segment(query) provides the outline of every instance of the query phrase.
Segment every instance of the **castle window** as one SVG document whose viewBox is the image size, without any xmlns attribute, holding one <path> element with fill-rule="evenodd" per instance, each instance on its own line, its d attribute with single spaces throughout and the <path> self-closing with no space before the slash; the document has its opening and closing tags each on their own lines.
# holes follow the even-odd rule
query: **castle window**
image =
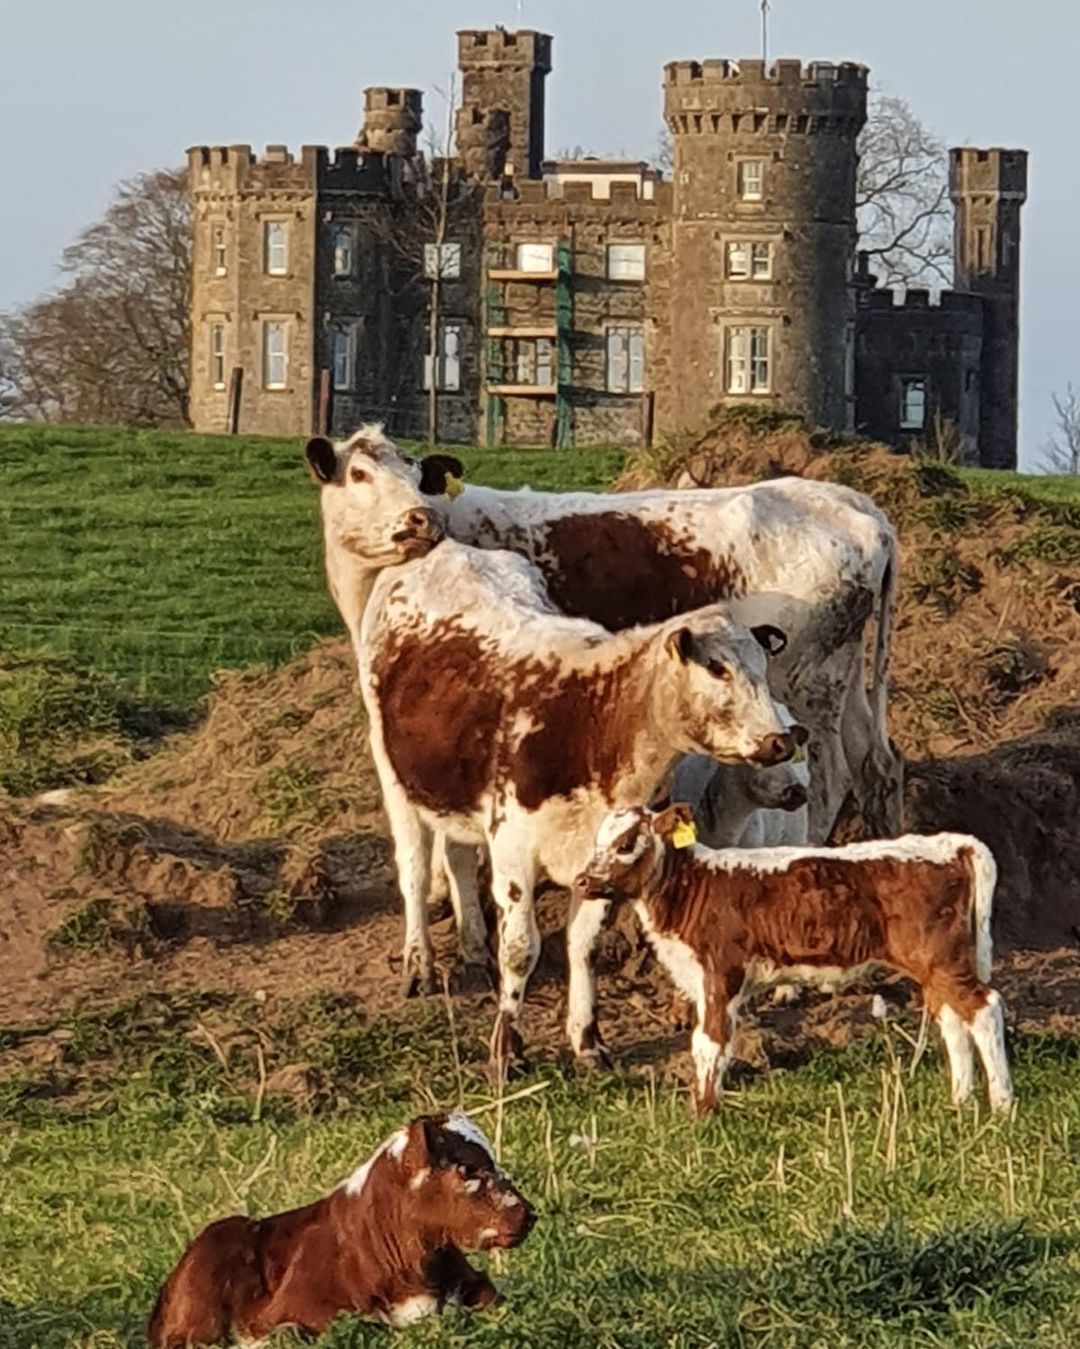
<svg viewBox="0 0 1080 1349">
<path fill-rule="evenodd" d="M 424 275 L 429 279 L 439 278 L 450 280 L 460 278 L 462 250 L 461 243 L 445 243 L 441 244 L 427 243 L 424 247 Z"/>
<path fill-rule="evenodd" d="M 643 281 L 645 277 L 645 244 L 630 243 L 628 244 L 609 244 L 607 250 L 607 275 L 609 279 L 627 281 Z"/>
<path fill-rule="evenodd" d="M 554 270 L 554 244 L 521 243 L 517 245 L 516 253 L 517 259 L 517 269 L 522 272 L 531 273 L 546 273 Z"/>
<path fill-rule="evenodd" d="M 272 275 L 283 275 L 287 273 L 287 224 L 283 221 L 265 221 L 264 226 L 264 259 L 265 271 Z"/>
<path fill-rule="evenodd" d="M 225 323 L 216 319 L 210 323 L 210 354 L 211 378 L 215 389 L 223 389 L 225 385 Z"/>
<path fill-rule="evenodd" d="M 764 162 L 760 160 L 743 160 L 738 163 L 738 195 L 742 200 L 759 201 L 763 199 Z"/>
<path fill-rule="evenodd" d="M 730 241 L 727 245 L 727 258 L 726 269 L 728 278 L 732 280 L 744 280 L 748 279 L 769 280 L 772 275 L 772 244 L 764 242 Z"/>
<path fill-rule="evenodd" d="M 729 394 L 755 394 L 768 393 L 770 386 L 770 330 L 766 327 L 732 327 L 726 331 L 726 387 Z"/>
<path fill-rule="evenodd" d="M 354 268 L 354 241 L 352 228 L 342 227 L 335 232 L 333 239 L 333 267 L 334 275 L 339 277 L 352 275 Z"/>
<path fill-rule="evenodd" d="M 550 338 L 540 338 L 535 340 L 521 339 L 514 343 L 514 362 L 516 383 L 523 385 L 548 387 L 554 384 L 553 358 L 553 346 Z"/>
<path fill-rule="evenodd" d="M 461 353 L 463 330 L 463 324 L 456 322 L 446 322 L 440 325 L 438 338 L 437 365 L 437 390 L 441 392 L 459 392 L 461 388 Z M 424 359 L 424 390 L 431 390 L 432 358 L 428 353 Z"/>
<path fill-rule="evenodd" d="M 924 376 L 901 379 L 900 392 L 900 427 L 904 430 L 924 430 L 926 423 L 927 393 L 927 384 Z"/>
<path fill-rule="evenodd" d="M 355 328 L 348 324 L 339 324 L 334 326 L 332 333 L 333 386 L 336 391 L 348 391 L 354 387 L 355 350 Z"/>
<path fill-rule="evenodd" d="M 283 321 L 265 321 L 263 331 L 263 381 L 265 389 L 280 390 L 287 388 L 287 324 Z"/>
<path fill-rule="evenodd" d="M 617 393 L 641 393 L 644 388 L 644 337 L 642 329 L 638 327 L 613 326 L 608 328 L 606 342 L 607 370 L 607 391 Z"/>
<path fill-rule="evenodd" d="M 226 237 L 224 225 L 214 225 L 212 229 L 212 263 L 216 276 L 225 276 L 227 269 Z"/>
</svg>

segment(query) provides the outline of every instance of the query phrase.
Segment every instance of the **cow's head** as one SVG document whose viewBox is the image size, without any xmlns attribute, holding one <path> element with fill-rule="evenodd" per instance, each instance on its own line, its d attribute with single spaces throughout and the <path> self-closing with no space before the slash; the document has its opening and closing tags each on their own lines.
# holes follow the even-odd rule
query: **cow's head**
<svg viewBox="0 0 1080 1349">
<path fill-rule="evenodd" d="M 536 1213 L 497 1165 L 490 1143 L 474 1121 L 458 1110 L 450 1115 L 421 1116 L 410 1123 L 401 1161 L 412 1209 L 423 1226 L 438 1229 L 442 1243 L 473 1251 L 512 1247 L 523 1241 L 536 1220 Z"/>
<path fill-rule="evenodd" d="M 444 536 L 441 522 L 423 499 L 425 465 L 400 454 L 378 426 L 361 427 L 349 440 L 335 444 L 321 436 L 309 440 L 305 453 L 313 477 L 321 487 L 321 507 L 329 541 L 373 567 L 384 567 L 426 554 Z M 442 470 L 437 467 L 430 474 L 437 479 Z"/>
<path fill-rule="evenodd" d="M 574 891 L 580 898 L 613 901 L 633 901 L 647 895 L 661 876 L 666 848 L 670 846 L 689 846 L 693 839 L 693 813 L 690 805 L 675 803 L 655 810 L 645 806 L 611 811 L 603 819 L 598 829 L 593 857 L 585 870 L 575 878 Z"/>
<path fill-rule="evenodd" d="M 783 633 L 768 624 L 749 629 L 732 618 L 725 606 L 715 605 L 668 622 L 658 633 L 659 668 L 656 692 L 663 701 L 660 710 L 669 724 L 674 748 L 684 753 L 704 753 L 724 762 L 749 762 L 764 765 L 781 763 L 792 756 L 796 748 L 794 729 L 785 726 L 766 684 L 767 657 L 781 653 L 787 643 Z"/>
</svg>

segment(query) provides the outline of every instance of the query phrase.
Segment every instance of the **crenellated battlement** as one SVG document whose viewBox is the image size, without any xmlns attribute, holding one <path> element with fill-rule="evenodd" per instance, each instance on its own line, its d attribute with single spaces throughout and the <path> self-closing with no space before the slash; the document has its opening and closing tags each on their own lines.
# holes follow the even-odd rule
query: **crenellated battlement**
<svg viewBox="0 0 1080 1349">
<path fill-rule="evenodd" d="M 981 149 L 966 146 L 950 149 L 950 192 L 954 201 L 961 197 L 993 195 L 1023 202 L 1027 194 L 1027 151 L 997 147 Z"/>
<path fill-rule="evenodd" d="M 189 182 L 193 193 L 208 192 L 227 195 L 248 192 L 313 192 L 317 189 L 379 194 L 387 190 L 389 182 L 388 157 L 379 151 L 354 147 L 342 147 L 331 150 L 324 146 L 302 146 L 296 156 L 283 144 L 268 145 L 262 157 L 256 156 L 249 144 L 227 146 L 196 146 L 188 149 Z"/>
<path fill-rule="evenodd" d="M 670 62 L 664 69 L 664 103 L 666 120 L 675 134 L 707 133 L 718 134 L 813 132 L 830 131 L 845 135 L 857 134 L 866 118 L 867 67 L 851 62 L 836 63 L 778 60 L 768 67 L 761 59 Z"/>
<path fill-rule="evenodd" d="M 983 302 L 981 296 L 946 289 L 935 294 L 924 288 L 909 287 L 904 293 L 890 288 L 867 289 L 859 296 L 859 305 L 862 310 L 873 313 L 888 313 L 901 317 L 927 313 L 931 316 L 941 314 L 970 316 L 981 322 L 983 311 Z"/>
<path fill-rule="evenodd" d="M 458 31 L 458 67 L 463 71 L 486 66 L 510 66 L 538 70 L 547 75 L 552 70 L 552 37 L 534 30 L 509 30 L 497 28 L 492 30 L 462 30 Z"/>
<path fill-rule="evenodd" d="M 545 179 L 516 181 L 512 196 L 506 197 L 500 184 L 490 183 L 485 190 L 485 205 L 489 207 L 544 206 L 571 208 L 576 205 L 601 206 L 616 217 L 622 210 L 661 216 L 670 210 L 671 183 L 656 181 L 651 183 L 652 196 L 645 196 L 644 183 L 629 181 L 605 181 L 586 179 L 561 183 Z"/>
</svg>

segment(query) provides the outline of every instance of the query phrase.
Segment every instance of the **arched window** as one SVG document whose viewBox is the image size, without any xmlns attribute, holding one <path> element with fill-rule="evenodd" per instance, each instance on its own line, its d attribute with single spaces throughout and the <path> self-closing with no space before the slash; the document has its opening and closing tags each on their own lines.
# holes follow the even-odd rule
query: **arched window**
<svg viewBox="0 0 1080 1349">
<path fill-rule="evenodd" d="M 353 232 L 349 227 L 341 227 L 335 232 L 333 240 L 334 254 L 334 275 L 339 276 L 347 276 L 353 274 L 354 260 Z"/>
</svg>

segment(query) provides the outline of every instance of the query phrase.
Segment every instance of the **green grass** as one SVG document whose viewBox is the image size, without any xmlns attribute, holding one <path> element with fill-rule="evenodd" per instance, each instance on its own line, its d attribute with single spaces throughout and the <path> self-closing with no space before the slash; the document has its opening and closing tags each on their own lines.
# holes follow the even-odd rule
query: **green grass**
<svg viewBox="0 0 1080 1349">
<path fill-rule="evenodd" d="M 323 579 L 317 493 L 307 476 L 300 439 L 240 438 L 137 431 L 30 426 L 0 429 L 0 650 L 63 652 L 103 673 L 119 674 L 141 693 L 187 703 L 206 691 L 213 669 L 284 660 L 340 627 Z M 602 487 L 613 481 L 625 457 L 617 450 L 533 451 L 462 451 L 469 479 L 497 486 Z"/>
<path fill-rule="evenodd" d="M 1073 1346 L 1080 1341 L 1080 1215 L 1077 1210 L 1080 1086 L 1074 1042 L 1033 1036 L 1014 1047 L 1019 1108 L 1014 1120 L 991 1120 L 980 1110 L 952 1111 L 935 1047 L 912 1074 L 881 1031 L 868 1044 L 818 1054 L 796 1071 L 747 1078 L 729 1093 L 714 1121 L 692 1121 L 681 1089 L 616 1074 L 574 1083 L 549 1067 L 512 1086 L 531 1093 L 506 1105 L 501 1159 L 542 1214 L 534 1235 L 493 1274 L 508 1299 L 496 1312 L 447 1317 L 399 1335 L 400 1343 L 439 1346 L 808 1346 Z M 252 1096 L 253 1036 L 227 1052 L 228 1073 L 191 1026 L 226 1015 L 249 1023 L 259 1013 L 203 994 L 179 1006 L 132 1007 L 93 1021 L 68 1023 L 64 1069 L 35 1070 L 8 1108 L 9 1125 L 0 1135 L 0 1346 L 7 1349 L 134 1346 L 158 1282 L 202 1223 L 230 1211 L 273 1212 L 324 1193 L 411 1113 L 456 1102 L 459 1082 L 440 1006 L 414 1007 L 402 1025 L 366 1023 L 356 1003 L 325 998 L 294 1009 L 293 1022 L 267 1035 L 268 1055 L 296 1053 L 299 1036 L 328 1087 L 314 1111 Z M 460 1081 L 465 1102 L 495 1132 L 491 1093 L 478 1069 L 483 1047 L 466 1039 Z M 386 1343 L 385 1333 L 347 1318 L 319 1341 L 329 1349 Z"/>
</svg>

